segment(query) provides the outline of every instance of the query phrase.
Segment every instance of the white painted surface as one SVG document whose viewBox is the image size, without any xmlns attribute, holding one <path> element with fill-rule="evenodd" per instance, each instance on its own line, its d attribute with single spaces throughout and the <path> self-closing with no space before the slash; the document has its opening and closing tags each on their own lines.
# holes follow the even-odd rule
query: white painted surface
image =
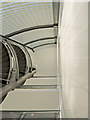
<svg viewBox="0 0 90 120">
<path fill-rule="evenodd" d="M 58 91 L 56 90 L 51 90 L 53 91 L 47 90 L 49 91 L 45 90 L 33 90 L 19 89 L 20 90 L 15 90 L 11 92 L 10 91 L 6 98 L 4 102 L 2 104 L 2 110 L 16 110 L 20 111 L 21 109 L 21 111 L 26 110 L 26 111 L 33 110 L 57 110 L 58 108 L 58 104 L 59 100 L 58 99 Z"/>
<path fill-rule="evenodd" d="M 61 41 L 61 46 L 60 50 L 61 56 L 61 61 L 62 79 L 62 84 L 63 98 L 65 109 L 65 111 L 68 117 L 75 118 L 87 118 L 88 116 L 88 3 L 83 3 L 65 2 L 64 4 L 64 8 L 63 13 L 61 27 L 61 37 L 60 35 Z"/>
<path fill-rule="evenodd" d="M 35 52 L 31 53 L 33 52 L 29 51 L 31 54 L 32 59 L 33 61 L 33 65 L 36 65 L 37 71 L 38 72 L 34 75 L 39 76 L 56 76 L 57 72 L 57 70 L 56 66 L 57 68 L 56 64 L 57 66 L 56 61 L 57 63 L 56 58 L 57 60 L 56 55 L 56 45 L 48 45 L 46 46 L 45 46 L 35 49 Z"/>
</svg>

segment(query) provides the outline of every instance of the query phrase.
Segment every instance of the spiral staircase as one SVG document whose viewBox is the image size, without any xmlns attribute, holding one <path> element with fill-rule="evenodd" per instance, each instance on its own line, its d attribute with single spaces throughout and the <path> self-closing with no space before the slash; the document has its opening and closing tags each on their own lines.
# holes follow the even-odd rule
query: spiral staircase
<svg viewBox="0 0 90 120">
<path fill-rule="evenodd" d="M 10 57 L 9 57 L 9 54 L 5 46 L 4 46 L 5 45 L 0 42 L 0 48 L 2 49 L 0 50 L 0 68 L 1 70 L 0 70 L 0 78 L 2 78 L 2 79 L 0 79 L 0 84 L 2 83 L 2 87 L 4 87 L 7 84 L 8 81 L 7 80 L 8 79 L 9 71 L 10 70 Z M 2 47 L 2 48 L 1 47 Z M 1 86 L 0 86 L 1 87 Z"/>
<path fill-rule="evenodd" d="M 17 87 L 22 87 L 24 83 L 28 77 L 27 73 L 28 74 L 31 74 L 28 76 L 32 77 L 33 75 L 32 70 L 33 70 L 32 66 L 32 62 L 29 54 L 27 50 L 24 46 L 17 44 L 13 42 L 11 42 L 5 39 L 2 39 L 0 42 L 0 91 L 1 89 L 0 98 L 0 103 L 2 103 L 9 91 L 10 91 L 16 88 Z M 25 79 L 24 77 L 25 75 Z M 35 69 L 34 70 L 35 72 Z"/>
</svg>

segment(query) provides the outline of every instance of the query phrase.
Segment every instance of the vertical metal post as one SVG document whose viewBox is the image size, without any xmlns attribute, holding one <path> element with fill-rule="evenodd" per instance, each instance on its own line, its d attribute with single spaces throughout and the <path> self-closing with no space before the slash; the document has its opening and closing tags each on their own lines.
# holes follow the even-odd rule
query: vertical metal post
<svg viewBox="0 0 90 120">
<path fill-rule="evenodd" d="M 60 92 L 61 94 L 60 90 L 61 92 L 60 88 L 61 90 L 60 85 L 60 76 L 59 78 L 60 74 L 59 76 L 60 72 L 60 68 L 59 70 L 60 66 L 60 62 L 59 51 L 59 43 L 60 37 L 59 33 L 60 27 L 60 7 L 59 10 L 59 17 L 58 26 L 58 30 L 57 43 L 57 80 L 58 84 L 59 96 L 59 107 L 58 105 L 59 108 L 58 108 L 60 112 L 60 107 L 61 102 L 60 104 L 61 99 L 61 95 Z M 59 112 L 59 116 L 58 116 L 60 119 L 60 114 Z"/>
<path fill-rule="evenodd" d="M 59 17 L 58 30 L 57 44 L 57 76 L 59 88 L 59 95 L 60 107 L 61 112 L 60 115 L 61 120 L 63 118 L 65 118 L 65 114 L 63 101 L 62 88 L 62 68 L 61 63 L 62 65 L 61 60 L 61 50 L 60 52 L 61 48 L 60 49 L 61 45 L 61 40 L 60 37 L 61 31 L 60 27 L 61 29 L 61 24 L 63 12 L 63 6 L 64 2 L 61 2 L 61 0 L 60 1 L 60 6 L 59 13 Z"/>
<path fill-rule="evenodd" d="M 61 26 L 62 12 L 63 5 L 62 2 L 60 2 L 59 15 L 58 27 L 58 31 L 57 42 L 57 77 L 58 83 L 59 97 L 59 108 L 61 112 L 59 117 L 61 118 L 62 116 L 62 112 L 64 112 L 62 109 L 63 107 L 62 94 L 62 76 L 61 78 L 62 73 L 61 62 L 61 56 L 60 51 L 61 50 L 60 47 L 61 40 L 60 42 L 60 37 L 61 29 L 60 31 Z M 63 113 L 63 114 L 64 114 L 65 113 Z"/>
</svg>

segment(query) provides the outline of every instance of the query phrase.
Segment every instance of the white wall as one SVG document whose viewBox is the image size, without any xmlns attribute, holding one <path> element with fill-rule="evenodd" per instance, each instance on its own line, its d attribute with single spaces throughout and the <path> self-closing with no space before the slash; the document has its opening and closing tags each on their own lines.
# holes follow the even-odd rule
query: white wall
<svg viewBox="0 0 90 120">
<path fill-rule="evenodd" d="M 88 116 L 88 3 L 81 3 L 65 2 L 64 5 L 63 13 L 60 31 L 60 43 L 61 41 L 60 47 L 61 62 L 62 78 L 62 90 L 63 98 L 65 109 L 65 113 L 66 113 L 68 117 L 75 118 L 87 118 Z"/>
<path fill-rule="evenodd" d="M 10 91 L 5 99 L 4 103 L 3 101 L 2 104 L 2 108 L 0 110 L 16 111 L 15 110 L 21 111 L 19 110 L 23 111 L 26 110 L 24 111 L 29 111 L 36 110 L 34 111 L 41 110 L 57 110 L 59 102 L 58 95 L 58 91 L 56 90 L 46 90 L 38 89 L 40 90 L 35 89 L 31 90 L 33 89 L 15 89 L 14 91 Z"/>
<path fill-rule="evenodd" d="M 33 62 L 33 65 L 36 65 L 37 69 L 37 73 L 34 75 L 39 76 L 56 76 L 57 70 L 56 66 L 57 68 L 56 64 L 57 66 L 56 61 L 57 63 L 56 58 L 57 60 L 56 55 L 56 45 L 47 45 L 49 46 L 44 46 L 40 48 L 35 49 L 35 52 L 33 53 L 30 52 Z"/>
</svg>

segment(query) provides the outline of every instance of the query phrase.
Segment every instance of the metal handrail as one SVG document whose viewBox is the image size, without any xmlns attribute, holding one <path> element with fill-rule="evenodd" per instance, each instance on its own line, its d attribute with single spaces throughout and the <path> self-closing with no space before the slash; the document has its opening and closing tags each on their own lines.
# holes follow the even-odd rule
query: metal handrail
<svg viewBox="0 0 90 120">
<path fill-rule="evenodd" d="M 19 42 L 8 37 L 0 34 L 0 38 L 1 37 L 8 40 L 16 43 L 21 45 L 30 49 L 34 52 L 33 48 L 29 47 L 30 46 L 25 46 L 25 45 Z"/>
</svg>

